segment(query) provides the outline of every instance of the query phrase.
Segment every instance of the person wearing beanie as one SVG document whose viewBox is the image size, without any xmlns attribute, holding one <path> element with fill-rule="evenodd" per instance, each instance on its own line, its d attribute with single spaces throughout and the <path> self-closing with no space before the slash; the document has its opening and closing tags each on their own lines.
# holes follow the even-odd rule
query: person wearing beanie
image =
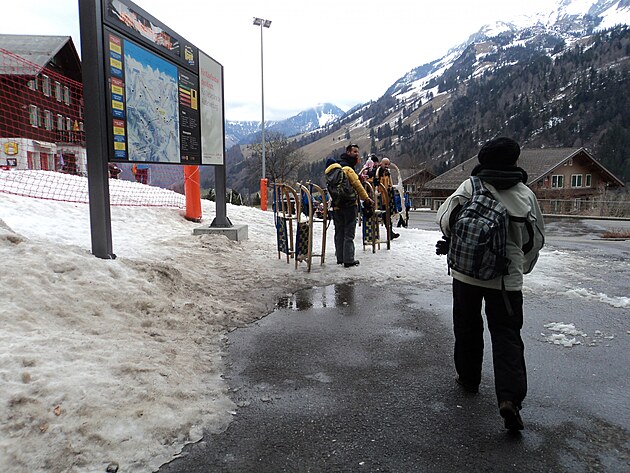
<svg viewBox="0 0 630 473">
<path fill-rule="evenodd" d="M 489 280 L 478 279 L 451 268 L 453 300 L 453 322 L 455 339 L 454 356 L 457 383 L 468 393 L 477 393 L 482 380 L 482 361 L 484 352 L 482 302 L 485 302 L 485 313 L 491 337 L 494 372 L 494 386 L 500 414 L 507 430 L 522 430 L 524 426 L 520 413 L 527 391 L 527 381 L 523 341 L 520 334 L 523 324 L 523 275 L 532 271 L 544 242 L 544 225 L 541 210 L 534 194 L 526 185 L 528 178 L 527 174 L 518 164 L 520 145 L 509 137 L 501 137 L 488 141 L 479 149 L 478 162 L 470 174 L 479 178 L 487 191 L 508 210 L 508 224 L 506 244 L 506 255 L 509 262 L 506 274 Z M 447 254 L 453 224 L 461 207 L 470 200 L 473 193 L 472 179 L 468 179 L 438 208 L 437 221 L 445 238 L 436 245 L 438 254 Z"/>
</svg>

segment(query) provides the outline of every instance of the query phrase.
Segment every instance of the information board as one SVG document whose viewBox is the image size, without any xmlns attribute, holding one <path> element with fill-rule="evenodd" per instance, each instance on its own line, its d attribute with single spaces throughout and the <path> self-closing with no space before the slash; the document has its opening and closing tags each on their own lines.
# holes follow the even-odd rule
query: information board
<svg viewBox="0 0 630 473">
<path fill-rule="evenodd" d="M 105 66 L 108 107 L 110 160 L 115 162 L 200 165 L 224 165 L 223 66 L 128 0 L 106 0 L 103 4 Z"/>
</svg>

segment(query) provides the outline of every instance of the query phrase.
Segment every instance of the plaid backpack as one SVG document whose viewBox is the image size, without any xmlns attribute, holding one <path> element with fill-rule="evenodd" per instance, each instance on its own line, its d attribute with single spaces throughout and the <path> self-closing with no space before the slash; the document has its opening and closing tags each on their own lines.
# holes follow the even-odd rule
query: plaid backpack
<svg viewBox="0 0 630 473">
<path fill-rule="evenodd" d="M 473 191 L 470 200 L 463 204 L 460 209 L 455 215 L 454 221 L 451 225 L 451 236 L 447 259 L 449 267 L 463 274 L 482 280 L 488 280 L 508 274 L 508 268 L 510 261 L 507 257 L 506 243 L 507 239 L 509 218 L 506 207 L 493 196 L 483 185 L 482 180 L 473 175 L 470 179 L 472 183 Z"/>
</svg>

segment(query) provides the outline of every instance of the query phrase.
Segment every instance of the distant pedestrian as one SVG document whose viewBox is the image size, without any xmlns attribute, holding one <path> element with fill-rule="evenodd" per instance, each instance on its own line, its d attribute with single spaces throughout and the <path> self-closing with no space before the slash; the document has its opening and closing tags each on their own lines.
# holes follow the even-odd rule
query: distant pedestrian
<svg viewBox="0 0 630 473">
<path fill-rule="evenodd" d="M 389 221 L 384 221 L 390 241 L 397 238 L 401 235 L 393 231 L 393 227 L 392 216 L 396 213 L 395 200 L 395 195 L 391 176 L 390 167 L 391 162 L 389 158 L 384 157 L 380 161 L 379 166 L 376 167 L 375 176 L 375 186 L 382 184 L 384 191 L 380 194 L 381 200 L 379 204 L 381 210 L 386 211 L 389 207 Z M 387 213 L 383 212 L 384 220 L 386 220 Z"/>
<path fill-rule="evenodd" d="M 402 211 L 402 203 L 400 203 L 400 208 L 401 208 L 398 222 L 396 227 L 403 227 L 407 228 L 409 219 L 409 213 L 411 206 L 411 200 L 408 192 L 404 192 L 404 217 Z M 396 192 L 396 205 L 398 209 L 400 199 L 399 192 Z"/>
<path fill-rule="evenodd" d="M 510 430 L 522 430 L 524 426 L 519 412 L 527 392 L 527 381 L 523 342 L 520 333 L 523 323 L 523 276 L 533 269 L 544 242 L 544 227 L 542 215 L 535 195 L 526 185 L 528 178 L 526 172 L 516 165 L 520 152 L 520 146 L 513 139 L 502 137 L 490 141 L 483 145 L 478 154 L 479 163 L 471 172 L 471 178 L 463 182 L 458 188 L 438 209 L 437 220 L 445 238 L 436 245 L 436 254 L 449 254 L 449 261 L 465 260 L 467 254 L 455 254 L 452 238 L 475 240 L 478 235 L 472 232 L 473 220 L 462 224 L 462 233 L 452 234 L 460 209 L 470 201 L 473 193 L 478 191 L 480 186 L 490 192 L 492 201 L 501 203 L 508 216 L 504 244 L 507 259 L 503 258 L 503 275 L 489 279 L 474 277 L 452 269 L 453 317 L 455 341 L 454 358 L 457 375 L 456 381 L 468 392 L 476 393 L 480 384 L 484 348 L 482 302 L 485 302 L 485 312 L 492 342 L 495 390 L 500 414 L 504 419 L 505 427 Z"/>
<path fill-rule="evenodd" d="M 110 162 L 108 165 L 109 177 L 113 179 L 118 179 L 122 171 L 115 163 Z"/>
<path fill-rule="evenodd" d="M 330 158 L 327 162 L 325 174 L 328 175 L 340 167 L 352 188 L 353 198 L 343 202 L 332 200 L 333 210 L 333 220 L 335 228 L 335 249 L 337 264 L 343 264 L 346 268 L 358 265 L 359 261 L 355 259 L 355 249 L 354 240 L 356 231 L 358 212 L 357 196 L 369 205 L 374 204 L 361 183 L 354 169 L 359 161 L 359 147 L 355 144 L 351 144 L 346 147 L 346 152 L 341 155 L 338 162 Z"/>
</svg>

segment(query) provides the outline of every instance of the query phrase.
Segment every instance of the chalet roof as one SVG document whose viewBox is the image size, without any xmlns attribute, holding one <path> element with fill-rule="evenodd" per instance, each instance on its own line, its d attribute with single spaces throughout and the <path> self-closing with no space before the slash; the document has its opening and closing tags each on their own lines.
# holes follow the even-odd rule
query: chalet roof
<svg viewBox="0 0 630 473">
<path fill-rule="evenodd" d="M 428 176 L 430 178 L 434 178 L 436 175 L 426 168 L 422 167 L 420 170 L 416 169 L 402 169 L 401 171 L 403 178 L 403 182 L 411 181 L 416 177 L 422 175 Z"/>
<path fill-rule="evenodd" d="M 29 75 L 36 75 L 51 61 L 68 42 L 72 44 L 70 36 L 49 36 L 27 35 L 0 34 L 0 48 L 5 50 L 14 55 L 21 57 L 26 61 L 16 68 L 15 63 L 3 70 L 4 64 L 0 63 L 0 74 Z M 75 55 L 77 54 L 73 44 L 72 47 Z"/>
<path fill-rule="evenodd" d="M 583 154 L 592 160 L 607 175 L 613 180 L 623 187 L 623 183 L 593 158 L 593 157 L 585 148 L 541 148 L 531 149 L 523 148 L 518 161 L 518 166 L 524 169 L 528 175 L 528 180 L 527 184 L 530 185 L 538 180 L 546 174 L 569 159 L 581 154 Z M 477 157 L 475 156 L 447 171 L 426 184 L 426 189 L 443 190 L 449 190 L 454 191 L 465 180 L 469 177 L 472 170 L 478 163 Z"/>
</svg>

